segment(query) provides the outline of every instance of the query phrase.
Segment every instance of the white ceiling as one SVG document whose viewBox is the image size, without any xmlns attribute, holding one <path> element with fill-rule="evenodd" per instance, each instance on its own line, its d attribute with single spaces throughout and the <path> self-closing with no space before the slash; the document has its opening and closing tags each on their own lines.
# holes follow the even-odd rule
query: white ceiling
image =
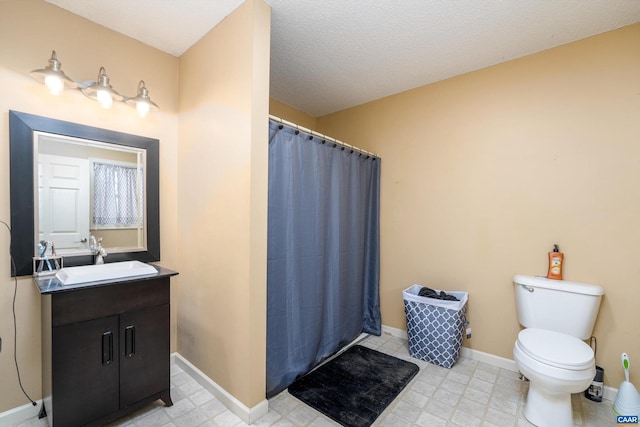
<svg viewBox="0 0 640 427">
<path fill-rule="evenodd" d="M 271 97 L 314 116 L 320 116 L 393 94 L 581 39 L 640 21 L 640 0 L 265 0 L 272 8 Z M 243 0 L 44 0 L 178 57 L 241 4 Z"/>
</svg>

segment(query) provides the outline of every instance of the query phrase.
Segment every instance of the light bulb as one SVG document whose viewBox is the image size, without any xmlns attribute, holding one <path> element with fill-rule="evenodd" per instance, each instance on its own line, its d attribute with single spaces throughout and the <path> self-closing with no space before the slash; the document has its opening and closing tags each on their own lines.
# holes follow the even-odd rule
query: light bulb
<svg viewBox="0 0 640 427">
<path fill-rule="evenodd" d="M 107 109 L 111 107 L 113 100 L 111 94 L 106 90 L 97 90 L 96 96 L 98 101 L 102 106 L 103 108 Z"/>
<path fill-rule="evenodd" d="M 48 89 L 52 95 L 58 95 L 62 93 L 64 86 L 64 84 L 61 79 L 57 76 L 51 75 L 47 75 L 45 78 L 45 84 Z"/>
<path fill-rule="evenodd" d="M 144 118 L 150 110 L 150 104 L 144 101 L 138 101 L 136 104 L 136 108 L 140 116 L 140 117 Z"/>
</svg>

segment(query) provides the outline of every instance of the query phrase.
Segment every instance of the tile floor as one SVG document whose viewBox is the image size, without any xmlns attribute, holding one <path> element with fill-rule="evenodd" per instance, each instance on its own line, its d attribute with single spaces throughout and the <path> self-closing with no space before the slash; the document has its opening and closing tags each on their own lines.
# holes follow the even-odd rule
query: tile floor
<svg viewBox="0 0 640 427">
<path fill-rule="evenodd" d="M 400 395 L 377 419 L 373 426 L 433 426 L 499 426 L 531 426 L 522 415 L 529 383 L 521 381 L 516 373 L 462 357 L 450 370 L 409 357 L 407 340 L 384 334 L 380 337 L 369 336 L 360 344 L 415 363 L 420 367 L 420 371 Z M 231 427 L 247 425 L 222 405 L 219 401 L 179 367 L 173 364 L 171 377 L 173 406 L 168 408 L 159 401 L 108 426 L 112 427 L 187 427 L 212 426 Z M 337 426 L 335 422 L 297 400 L 285 391 L 269 400 L 269 412 L 252 425 L 275 427 L 304 426 L 314 427 Z M 574 419 L 576 426 L 617 426 L 609 401 L 596 403 L 587 399 L 580 393 L 573 396 Z M 17 427 L 47 427 L 47 421 L 35 418 Z"/>
</svg>

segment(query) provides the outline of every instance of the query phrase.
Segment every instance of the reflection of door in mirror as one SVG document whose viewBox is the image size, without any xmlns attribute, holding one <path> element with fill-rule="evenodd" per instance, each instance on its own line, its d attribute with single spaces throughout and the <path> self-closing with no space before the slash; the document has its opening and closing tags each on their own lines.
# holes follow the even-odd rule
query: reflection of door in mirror
<svg viewBox="0 0 640 427">
<path fill-rule="evenodd" d="M 43 240 L 54 242 L 58 255 L 76 255 L 89 254 L 90 234 L 102 239 L 102 246 L 110 253 L 142 249 L 146 245 L 145 222 L 145 176 L 145 155 L 143 149 L 40 132 L 34 132 L 34 147 L 37 151 L 38 174 L 35 188 L 38 214 L 34 224 L 38 241 Z M 96 180 L 97 171 L 101 179 Z"/>
<path fill-rule="evenodd" d="M 38 158 L 39 184 L 39 240 L 54 242 L 57 253 L 61 255 L 69 253 L 79 253 L 88 249 L 89 225 L 89 219 L 86 214 L 89 210 L 89 162 L 85 159 L 44 154 L 40 154 Z"/>
</svg>

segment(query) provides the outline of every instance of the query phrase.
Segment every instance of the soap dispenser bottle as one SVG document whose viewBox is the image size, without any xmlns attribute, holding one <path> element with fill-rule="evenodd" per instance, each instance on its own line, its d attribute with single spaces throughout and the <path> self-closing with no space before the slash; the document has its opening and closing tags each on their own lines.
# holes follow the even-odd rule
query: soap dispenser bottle
<svg viewBox="0 0 640 427">
<path fill-rule="evenodd" d="M 553 251 L 548 253 L 549 260 L 549 264 L 547 278 L 550 279 L 562 280 L 562 273 L 564 254 L 559 251 L 559 246 L 555 243 Z"/>
</svg>

